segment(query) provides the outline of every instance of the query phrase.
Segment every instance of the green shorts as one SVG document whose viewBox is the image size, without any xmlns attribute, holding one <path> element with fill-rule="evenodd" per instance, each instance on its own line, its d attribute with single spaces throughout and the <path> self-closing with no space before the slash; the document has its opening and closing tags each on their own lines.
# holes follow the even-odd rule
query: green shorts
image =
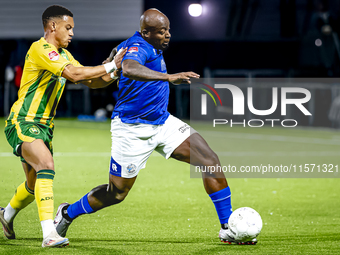
<svg viewBox="0 0 340 255">
<path fill-rule="evenodd" d="M 18 122 L 15 124 L 11 124 L 5 127 L 5 133 L 7 140 L 13 149 L 14 155 L 19 156 L 22 162 L 26 162 L 21 154 L 21 146 L 23 142 L 32 142 L 36 139 L 40 139 L 44 141 L 45 144 L 50 151 L 53 156 L 52 137 L 53 139 L 53 129 L 46 125 L 40 123 L 30 122 Z"/>
</svg>

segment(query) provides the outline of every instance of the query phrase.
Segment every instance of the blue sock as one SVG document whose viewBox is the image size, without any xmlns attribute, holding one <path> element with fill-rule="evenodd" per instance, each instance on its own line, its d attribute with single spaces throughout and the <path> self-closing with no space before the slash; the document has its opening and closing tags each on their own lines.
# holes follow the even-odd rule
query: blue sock
<svg viewBox="0 0 340 255">
<path fill-rule="evenodd" d="M 86 195 L 76 202 L 70 205 L 67 209 L 67 213 L 70 218 L 73 219 L 83 214 L 89 214 L 94 212 L 94 211 L 89 204 L 87 196 L 89 195 L 87 193 Z"/>
<path fill-rule="evenodd" d="M 216 192 L 209 195 L 213 202 L 215 206 L 221 225 L 222 224 L 228 223 L 228 220 L 232 212 L 231 199 L 231 194 L 229 186 L 226 188 Z"/>
</svg>

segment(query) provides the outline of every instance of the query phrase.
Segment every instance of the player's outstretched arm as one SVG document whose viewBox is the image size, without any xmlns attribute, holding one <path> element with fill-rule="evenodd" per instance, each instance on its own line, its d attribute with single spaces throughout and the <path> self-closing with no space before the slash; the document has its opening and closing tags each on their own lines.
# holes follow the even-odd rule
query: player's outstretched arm
<svg viewBox="0 0 340 255">
<path fill-rule="evenodd" d="M 66 66 L 63 72 L 62 76 L 72 82 L 78 82 L 83 81 L 84 84 L 90 87 L 94 86 L 94 83 L 99 83 L 96 87 L 99 87 L 100 84 L 102 88 L 103 87 L 109 85 L 108 82 L 110 83 L 113 81 L 110 77 L 110 73 L 117 69 L 121 69 L 121 62 L 126 52 L 126 49 L 123 49 L 120 53 L 116 55 L 114 59 L 110 62 L 103 65 L 92 67 L 76 67 L 70 64 Z M 93 79 L 99 78 L 104 77 L 103 79 L 99 79 L 91 81 Z"/>
<path fill-rule="evenodd" d="M 175 85 L 184 84 L 189 84 L 191 83 L 190 78 L 199 78 L 200 76 L 200 75 L 193 72 L 180 72 L 182 73 L 178 73 L 169 75 L 169 80 L 167 80 Z"/>
<path fill-rule="evenodd" d="M 78 82 L 85 80 L 93 79 L 98 78 L 107 74 L 107 72 L 104 66 L 104 65 L 97 66 L 93 67 L 77 67 L 70 64 L 66 66 L 63 72 L 62 76 L 70 81 L 75 83 Z"/>
<path fill-rule="evenodd" d="M 88 80 L 84 80 L 80 82 L 92 89 L 95 89 L 107 87 L 109 85 L 118 78 L 119 74 L 117 73 L 119 73 L 118 69 L 113 72 L 109 74 L 107 74 L 99 78 Z"/>
<path fill-rule="evenodd" d="M 172 82 L 172 83 L 177 84 L 185 83 L 190 84 L 190 78 L 199 78 L 199 75 L 193 72 L 186 72 L 174 74 L 161 73 L 156 71 L 154 71 L 142 65 L 136 61 L 134 60 L 128 59 L 123 61 L 122 66 L 123 76 L 134 80 L 141 81 L 147 81 L 160 80 Z"/>
</svg>

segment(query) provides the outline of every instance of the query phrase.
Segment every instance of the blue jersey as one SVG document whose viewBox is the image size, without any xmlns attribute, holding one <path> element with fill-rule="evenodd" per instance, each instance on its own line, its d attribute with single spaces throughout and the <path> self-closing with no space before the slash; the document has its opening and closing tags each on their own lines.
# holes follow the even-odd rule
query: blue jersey
<svg viewBox="0 0 340 255">
<path fill-rule="evenodd" d="M 118 100 L 112 115 L 112 118 L 119 116 L 122 122 L 127 123 L 140 123 L 157 125 L 164 124 L 169 115 L 167 110 L 169 97 L 169 83 L 166 81 L 153 81 L 143 82 L 130 79 L 125 77 L 121 74 L 119 82 L 119 89 Z M 127 59 L 131 59 L 136 61 L 152 70 L 163 73 L 167 72 L 163 56 L 162 51 L 156 49 L 150 44 L 144 40 L 138 31 L 134 35 L 119 45 L 117 49 L 128 47 L 128 50 L 123 59 L 123 61 Z"/>
</svg>

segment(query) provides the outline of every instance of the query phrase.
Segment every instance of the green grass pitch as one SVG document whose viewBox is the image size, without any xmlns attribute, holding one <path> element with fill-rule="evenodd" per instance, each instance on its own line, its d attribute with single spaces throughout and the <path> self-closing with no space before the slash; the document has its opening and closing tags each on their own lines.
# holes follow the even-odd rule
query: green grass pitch
<svg viewBox="0 0 340 255">
<path fill-rule="evenodd" d="M 17 239 L 12 241 L 0 236 L 0 254 L 203 254 L 337 254 L 340 250 L 340 178 L 232 178 L 228 179 L 232 192 L 232 204 L 234 209 L 245 206 L 255 208 L 262 217 L 264 225 L 256 246 L 225 245 L 218 240 L 219 222 L 213 204 L 204 190 L 201 178 L 190 178 L 190 168 L 185 164 L 171 159 L 166 160 L 155 152 L 150 158 L 145 169 L 141 170 L 134 187 L 124 202 L 93 214 L 80 217 L 71 225 L 67 236 L 71 245 L 62 249 L 41 249 L 42 234 L 35 201 L 18 215 L 14 223 Z M 221 142 L 214 132 L 205 132 L 206 126 L 197 126 L 212 148 L 220 154 L 222 163 L 229 158 L 232 164 L 238 165 L 243 164 L 247 165 L 265 163 L 278 164 L 287 163 L 302 164 L 315 162 L 319 164 L 324 163 L 340 164 L 340 134 L 337 130 L 266 128 L 235 128 L 217 127 L 216 132 L 225 132 L 227 144 Z M 111 141 L 109 123 L 85 123 L 74 120 L 57 120 L 53 143 L 54 147 L 56 176 L 54 182 L 55 211 L 61 202 L 74 202 L 97 185 L 107 183 Z M 25 178 L 19 159 L 11 155 L 11 148 L 6 142 L 1 124 L 0 132 L 0 206 L 6 206 L 12 196 L 15 189 Z M 3 117 L 0 122 L 5 123 Z"/>
</svg>

